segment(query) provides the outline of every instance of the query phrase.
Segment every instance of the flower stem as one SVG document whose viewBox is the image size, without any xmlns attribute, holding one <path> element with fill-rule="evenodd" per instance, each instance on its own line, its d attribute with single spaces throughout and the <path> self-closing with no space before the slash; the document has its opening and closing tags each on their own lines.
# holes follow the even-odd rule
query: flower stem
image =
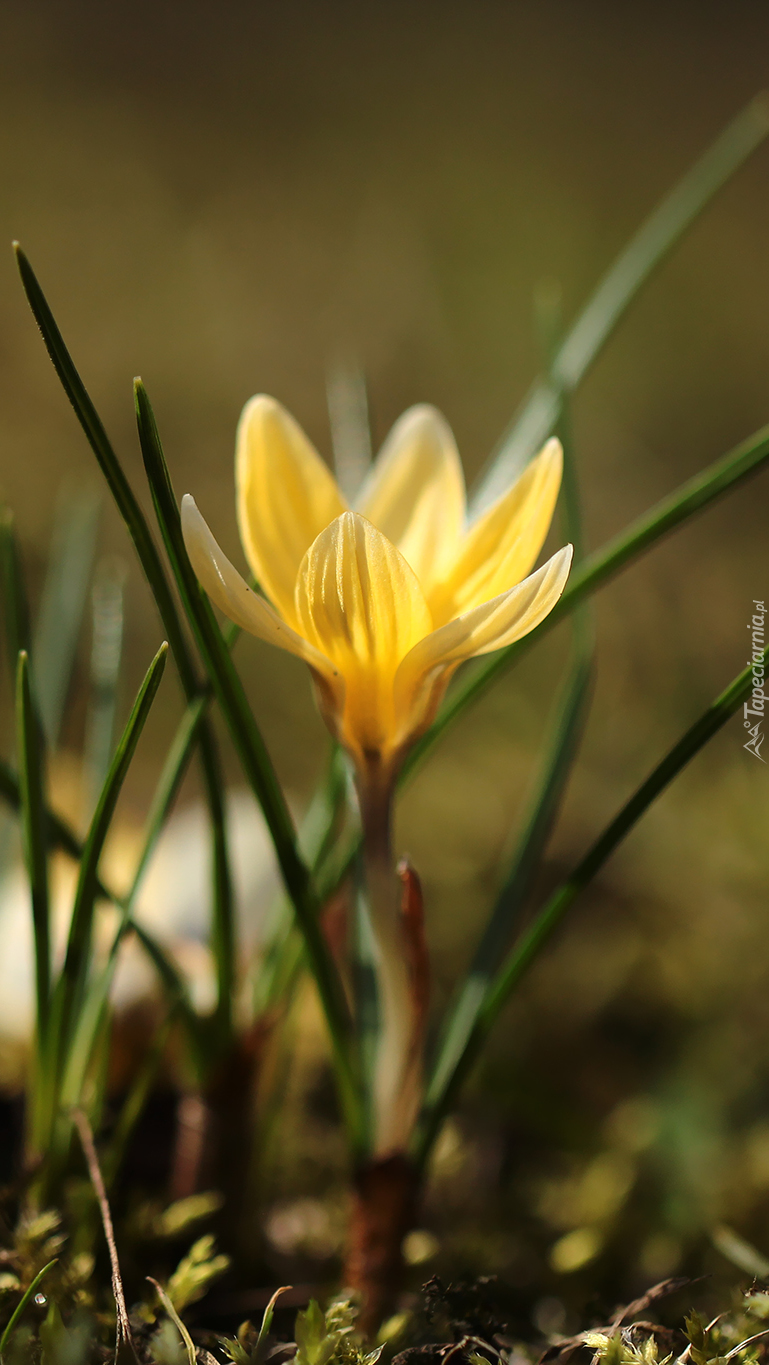
<svg viewBox="0 0 769 1365">
<path fill-rule="evenodd" d="M 394 773 L 375 760 L 358 772 L 357 783 L 363 833 L 364 902 L 368 913 L 375 950 L 374 959 L 378 1012 L 378 1033 L 374 1060 L 371 1105 L 371 1147 L 377 1158 L 405 1149 L 416 1114 L 419 1100 L 419 1078 L 412 1063 L 415 1020 L 413 995 L 401 913 L 401 889 L 395 870 L 392 849 L 392 806 L 394 790 Z"/>
</svg>

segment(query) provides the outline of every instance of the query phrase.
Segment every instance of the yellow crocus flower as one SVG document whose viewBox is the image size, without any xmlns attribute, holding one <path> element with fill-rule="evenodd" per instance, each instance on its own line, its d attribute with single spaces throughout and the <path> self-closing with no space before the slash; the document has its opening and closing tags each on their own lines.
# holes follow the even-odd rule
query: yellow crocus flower
<svg viewBox="0 0 769 1365">
<path fill-rule="evenodd" d="M 463 471 L 452 433 L 440 413 L 425 404 L 411 408 L 396 423 L 351 510 L 331 474 L 297 423 L 274 399 L 258 395 L 246 405 L 239 424 L 236 447 L 237 512 L 243 549 L 264 596 L 252 591 L 221 550 L 189 494 L 182 502 L 183 531 L 191 562 L 204 589 L 225 614 L 248 631 L 303 658 L 311 668 L 320 707 L 329 729 L 354 759 L 361 812 L 367 900 L 374 940 L 380 1023 L 372 1095 L 372 1150 L 377 1157 L 405 1149 L 421 1102 L 423 1010 L 415 1000 L 398 885 L 393 872 L 390 833 L 394 778 L 408 749 L 430 724 L 454 670 L 466 659 L 504 647 L 530 632 L 554 607 L 566 583 L 573 551 L 568 545 L 532 574 L 552 517 L 561 479 L 562 453 L 558 440 L 550 440 L 511 488 L 486 513 L 467 525 Z"/>
<path fill-rule="evenodd" d="M 467 526 L 463 472 L 454 438 L 443 417 L 430 405 L 413 406 L 399 419 L 383 447 L 353 509 L 349 508 L 328 468 L 294 419 L 276 400 L 260 394 L 245 406 L 238 428 L 236 452 L 237 512 L 242 543 L 249 565 L 265 596 L 253 592 L 223 553 L 189 495 L 182 502 L 184 538 L 197 577 L 217 607 L 246 630 L 305 659 L 312 671 L 322 714 L 330 730 L 377 787 L 387 788 L 410 746 L 429 726 L 454 671 L 462 661 L 505 647 L 532 630 L 554 607 L 566 583 L 572 552 L 569 545 L 531 574 L 550 524 L 560 484 L 562 455 L 559 441 L 551 439 L 508 491 L 476 521 Z"/>
</svg>

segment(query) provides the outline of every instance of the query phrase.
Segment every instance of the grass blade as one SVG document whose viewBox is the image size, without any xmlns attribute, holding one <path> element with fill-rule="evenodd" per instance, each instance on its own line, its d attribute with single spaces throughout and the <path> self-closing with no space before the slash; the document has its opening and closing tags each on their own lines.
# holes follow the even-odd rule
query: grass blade
<svg viewBox="0 0 769 1365">
<path fill-rule="evenodd" d="M 14 244 L 19 271 L 27 298 L 53 365 L 97 460 L 129 531 L 159 609 L 165 632 L 186 690 L 194 690 L 196 685 L 192 660 L 176 609 L 168 579 L 147 522 L 122 468 L 92 401 L 74 364 L 37 279 L 21 247 Z"/>
<path fill-rule="evenodd" d="M 40 285 L 21 247 L 16 243 L 14 247 L 23 287 L 52 362 L 94 453 L 133 541 L 144 572 L 154 596 L 188 702 L 194 701 L 200 690 L 193 661 L 176 607 L 166 572 L 147 522 L 122 468 L 91 399 L 68 351 Z M 210 725 L 205 720 L 200 728 L 199 741 L 205 791 L 211 819 L 214 849 L 213 863 L 215 899 L 220 903 L 220 918 L 231 917 L 231 886 L 224 819 L 221 775 L 216 747 Z M 217 1029 L 223 1041 L 229 1034 L 232 1026 L 232 983 L 235 971 L 230 960 L 217 1002 Z"/>
<path fill-rule="evenodd" d="M 568 677 L 554 708 L 554 719 L 536 782 L 511 863 L 468 972 L 442 1028 L 436 1059 L 427 1084 L 427 1104 L 431 1104 L 433 1095 L 440 1095 L 459 1064 L 502 958 L 511 941 L 516 921 L 528 898 L 557 814 L 584 728 L 593 673 L 595 639 L 590 604 L 582 602 L 573 616 L 573 655 Z M 564 469 L 561 498 L 564 538 L 573 543 L 577 565 L 584 558 L 581 510 L 567 397 L 561 407 L 558 429 L 564 452 Z M 547 352 L 549 339 L 558 335 L 558 319 L 553 308 L 544 309 L 545 299 L 540 299 L 540 318 Z"/>
<path fill-rule="evenodd" d="M 18 657 L 16 697 L 18 758 L 24 855 L 31 893 L 35 956 L 35 979 L 37 1042 L 38 1048 L 44 1047 L 48 1026 L 51 972 L 50 915 L 47 846 L 47 818 L 43 772 L 44 758 L 42 750 L 40 723 L 32 696 L 27 653 L 22 650 Z"/>
<path fill-rule="evenodd" d="M 135 384 L 138 427 L 143 456 L 158 519 L 183 602 L 215 692 L 247 778 L 262 809 L 271 834 L 282 876 L 306 944 L 308 965 L 315 980 L 329 1028 L 344 1112 L 356 1142 L 362 1133 L 359 1097 L 352 1052 L 349 1014 L 339 976 L 319 923 L 319 908 L 306 865 L 299 852 L 293 823 L 260 733 L 207 598 L 198 585 L 183 543 L 180 518 L 149 399 L 140 381 Z"/>
<path fill-rule="evenodd" d="M 769 426 L 766 426 L 707 468 L 686 482 L 583 561 L 572 573 L 562 598 L 547 618 L 526 637 L 469 669 L 451 691 L 433 726 L 412 750 L 402 775 L 410 774 L 454 721 L 509 667 L 580 603 L 669 532 L 759 471 L 769 460 Z"/>
<path fill-rule="evenodd" d="M 85 987 L 91 956 L 91 940 L 95 902 L 99 892 L 98 865 L 123 783 L 161 680 L 169 647 L 164 642 L 150 665 L 117 748 L 84 844 L 64 963 L 56 991 L 56 1017 L 58 1036 L 58 1054 L 61 1060 L 66 1056 L 77 1008 Z"/>
<path fill-rule="evenodd" d="M 135 935 L 152 961 L 171 999 L 179 1002 L 187 1024 L 195 1025 L 197 1021 L 189 1003 L 184 982 L 171 961 L 151 934 L 130 918 L 125 929 Z M 77 834 L 68 823 L 48 806 L 46 814 L 49 846 L 57 848 L 75 861 L 82 862 L 84 847 Z M 0 759 L 0 796 L 13 810 L 18 811 L 22 805 L 18 779 L 4 760 Z M 97 877 L 97 895 L 111 901 L 118 909 L 125 909 L 126 900 L 107 885 L 102 878 Z"/>
<path fill-rule="evenodd" d="M 188 1359 L 188 1365 L 196 1365 L 196 1353 L 194 1344 L 188 1330 L 176 1310 L 170 1298 L 159 1282 L 152 1277 L 146 1276 L 147 1280 L 154 1286 L 161 1304 L 177 1328 L 185 1348 Z"/>
<path fill-rule="evenodd" d="M 47 1273 L 58 1263 L 58 1258 L 54 1258 L 40 1270 L 28 1287 L 6 1326 L 0 1339 L 0 1360 L 1 1360 L 19 1321 L 27 1305 Z"/>
<path fill-rule="evenodd" d="M 492 456 L 486 473 L 482 477 L 473 498 L 474 511 L 482 511 L 503 491 L 554 429 L 558 418 L 562 395 L 575 390 L 642 286 L 714 196 L 769 134 L 769 100 L 763 93 L 750 102 L 655 209 L 609 269 L 558 349 L 549 379 L 538 379 Z"/>
<path fill-rule="evenodd" d="M 506 1002 L 576 899 L 653 802 L 687 764 L 735 713 L 751 692 L 755 668 L 764 668 L 769 652 L 767 648 L 758 662 L 749 664 L 677 742 L 623 806 L 563 884 L 554 892 L 503 963 L 485 997 L 461 1054 L 456 1057 L 453 1072 L 440 1076 L 440 1089 L 436 1084 L 427 1095 L 416 1144 L 419 1161 L 426 1159 L 448 1106 Z"/>
<path fill-rule="evenodd" d="M 32 645 L 37 705 L 48 745 L 53 749 L 58 742 L 66 696 L 69 685 L 88 595 L 88 585 L 93 564 L 101 501 L 97 493 L 90 488 L 67 492 L 60 498 L 46 575 Z"/>
</svg>

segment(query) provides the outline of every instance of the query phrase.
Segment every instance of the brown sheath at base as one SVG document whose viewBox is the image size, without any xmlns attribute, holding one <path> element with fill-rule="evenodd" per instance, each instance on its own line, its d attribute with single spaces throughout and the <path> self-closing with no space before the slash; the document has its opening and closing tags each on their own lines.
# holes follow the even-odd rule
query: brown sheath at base
<svg viewBox="0 0 769 1365">
<path fill-rule="evenodd" d="M 382 1160 L 370 1162 L 358 1170 L 355 1180 L 355 1191 L 349 1230 L 349 1241 L 344 1273 L 344 1286 L 360 1294 L 362 1303 L 358 1326 L 364 1334 L 371 1336 L 393 1307 L 402 1282 L 404 1269 L 402 1243 L 405 1235 L 414 1225 L 419 1182 L 417 1173 L 404 1154 L 396 1154 Z"/>
</svg>

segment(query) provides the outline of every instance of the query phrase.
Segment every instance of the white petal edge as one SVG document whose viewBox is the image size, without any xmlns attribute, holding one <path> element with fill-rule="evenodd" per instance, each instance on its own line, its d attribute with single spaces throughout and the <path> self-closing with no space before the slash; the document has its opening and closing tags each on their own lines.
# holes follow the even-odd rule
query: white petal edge
<svg viewBox="0 0 769 1365">
<path fill-rule="evenodd" d="M 184 541 L 193 568 L 202 586 L 210 598 L 233 622 L 252 634 L 301 658 L 325 677 L 334 678 L 334 666 L 323 654 L 285 623 L 269 603 L 250 588 L 222 551 L 197 507 L 193 497 L 187 493 L 182 499 L 181 518 Z"/>
</svg>

